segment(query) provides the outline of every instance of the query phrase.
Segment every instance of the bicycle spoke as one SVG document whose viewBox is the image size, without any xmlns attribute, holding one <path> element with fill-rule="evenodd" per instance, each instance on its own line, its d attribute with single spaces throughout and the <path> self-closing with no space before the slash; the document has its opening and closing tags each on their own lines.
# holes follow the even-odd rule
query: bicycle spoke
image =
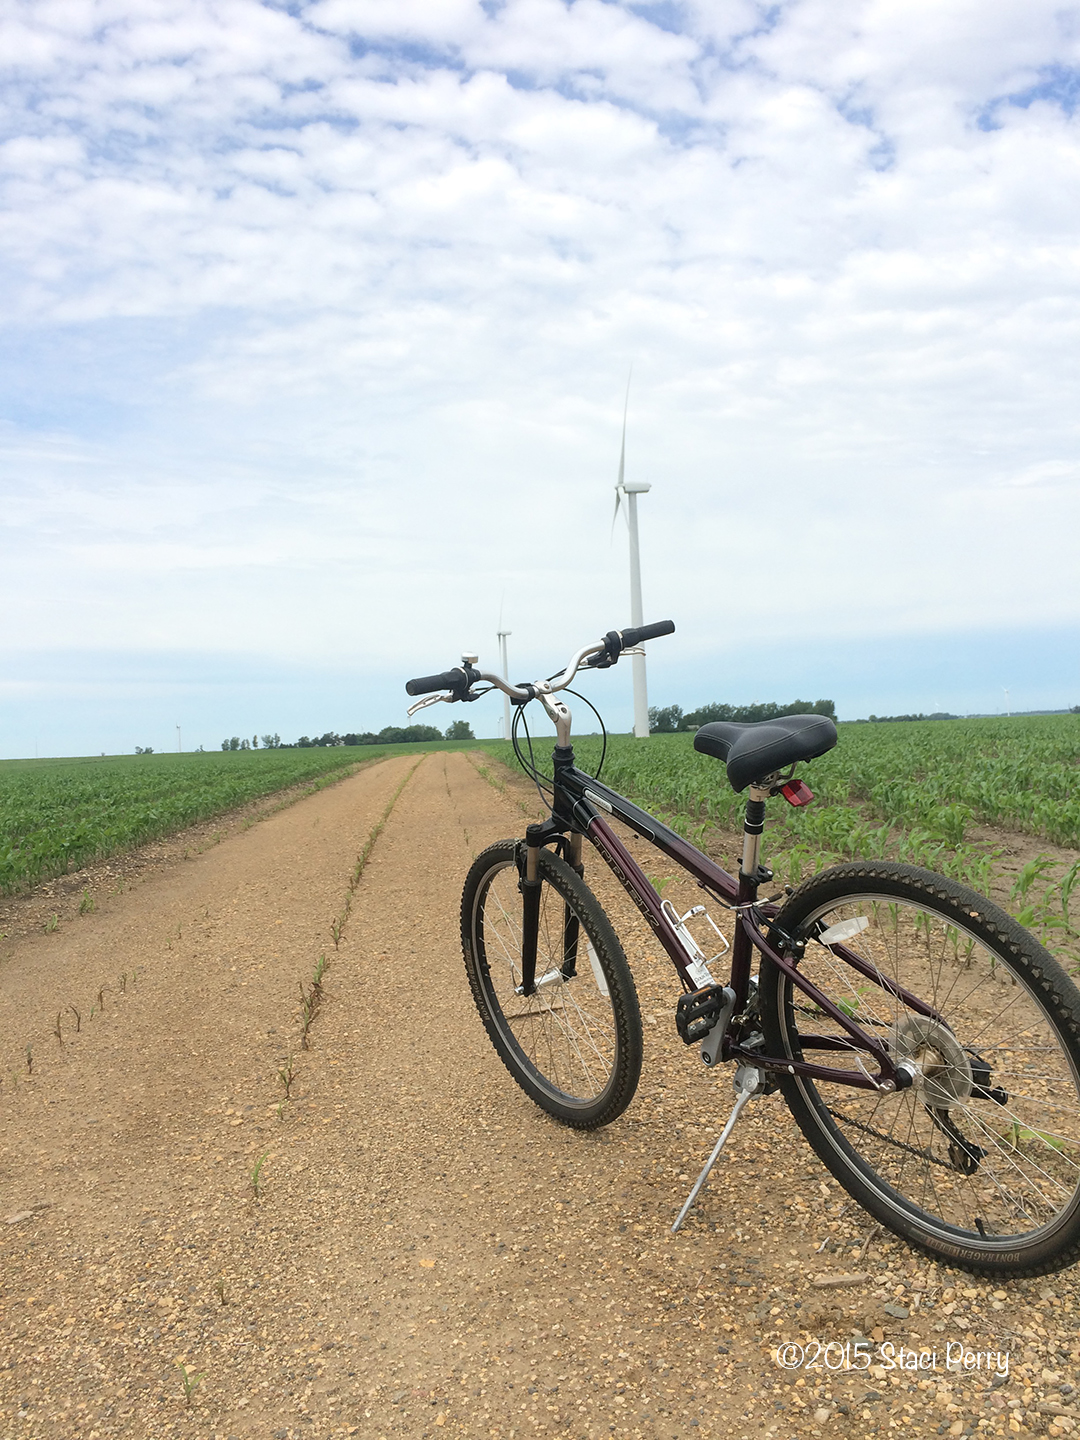
<svg viewBox="0 0 1080 1440">
<path fill-rule="evenodd" d="M 840 956 L 828 945 L 807 942 L 798 969 L 860 1027 L 911 1068 L 912 1084 L 885 1095 L 797 1077 L 791 1086 L 809 1101 L 799 1124 L 812 1126 L 840 1168 L 862 1176 L 881 1196 L 880 1218 L 912 1216 L 922 1234 L 960 1232 L 975 1249 L 999 1239 L 1018 1245 L 1057 1224 L 1080 1232 L 1080 1061 L 1058 1035 L 1045 1004 L 1012 963 L 1015 948 L 994 949 L 978 933 L 985 901 L 938 902 L 940 880 L 931 899 L 906 899 L 903 888 L 919 889 L 910 872 L 883 864 L 898 892 L 887 901 L 857 889 L 807 911 L 801 923 L 814 935 L 861 916 L 869 923 L 843 942 Z M 838 1046 L 835 1050 L 807 1049 L 807 1057 L 841 1072 L 849 1067 L 859 1045 L 782 976 L 777 982 L 790 1032 L 821 1034 Z M 901 989 L 927 1003 L 932 1015 L 909 1009 L 896 992 Z M 865 975 L 846 964 L 842 953 L 857 953 Z M 843 1151 L 829 1133 L 847 1141 Z"/>
</svg>

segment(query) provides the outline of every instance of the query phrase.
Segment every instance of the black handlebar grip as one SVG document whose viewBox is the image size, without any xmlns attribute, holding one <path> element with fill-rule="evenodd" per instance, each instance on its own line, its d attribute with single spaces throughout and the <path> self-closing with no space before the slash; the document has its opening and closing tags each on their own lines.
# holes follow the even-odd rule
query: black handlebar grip
<svg viewBox="0 0 1080 1440">
<path fill-rule="evenodd" d="M 459 690 L 467 678 L 464 670 L 460 667 L 437 675 L 412 679 L 407 682 L 405 688 L 408 695 L 417 696 L 442 690 Z"/>
<path fill-rule="evenodd" d="M 656 638 L 674 633 L 676 627 L 673 621 L 666 620 L 634 628 L 624 629 L 621 633 L 623 648 L 633 647 L 649 639 Z"/>
</svg>

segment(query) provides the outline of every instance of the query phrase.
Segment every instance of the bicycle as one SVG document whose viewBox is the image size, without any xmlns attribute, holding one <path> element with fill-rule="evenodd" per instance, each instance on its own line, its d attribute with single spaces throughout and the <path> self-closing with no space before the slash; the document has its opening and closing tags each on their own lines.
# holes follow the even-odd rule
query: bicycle
<svg viewBox="0 0 1080 1440">
<path fill-rule="evenodd" d="M 675 1015 L 679 1035 L 709 1067 L 733 1062 L 736 1103 L 672 1229 L 680 1228 L 748 1100 L 779 1089 L 802 1133 L 833 1176 L 875 1220 L 939 1260 L 987 1274 L 1032 1275 L 1062 1269 L 1080 1259 L 1080 995 L 1055 959 L 999 906 L 951 879 L 912 866 L 884 861 L 843 863 L 761 899 L 774 874 L 759 859 L 767 799 L 779 796 L 798 807 L 814 798 L 794 769 L 832 749 L 839 737 L 829 717 L 805 714 L 750 724 L 714 722 L 698 729 L 693 746 L 723 762 L 735 792 L 748 791 L 737 877 L 598 778 L 575 768 L 568 706 L 557 698 L 581 668 L 607 668 L 675 627 L 668 621 L 609 634 L 577 651 L 563 671 L 545 680 L 515 686 L 477 668 L 474 654 L 447 673 L 408 681 L 407 693 L 426 697 L 410 708 L 473 700 L 497 687 L 515 704 L 514 751 L 550 803 L 550 817 L 481 852 L 469 870 L 461 903 L 462 944 L 471 991 L 488 1035 L 514 1080 L 543 1110 L 568 1126 L 589 1130 L 616 1120 L 634 1096 L 643 1062 L 642 1027 L 634 981 L 615 928 L 584 881 L 583 842 L 587 839 L 633 901 L 671 960 L 683 987 Z M 617 820 L 686 871 L 735 921 L 730 945 L 703 904 L 682 914 L 654 888 L 610 823 Z M 557 730 L 552 775 L 545 777 L 517 739 L 527 703 L 538 700 Z M 708 925 L 719 939 L 719 952 L 709 958 L 692 931 Z M 712 970 L 730 947 L 726 984 Z"/>
</svg>

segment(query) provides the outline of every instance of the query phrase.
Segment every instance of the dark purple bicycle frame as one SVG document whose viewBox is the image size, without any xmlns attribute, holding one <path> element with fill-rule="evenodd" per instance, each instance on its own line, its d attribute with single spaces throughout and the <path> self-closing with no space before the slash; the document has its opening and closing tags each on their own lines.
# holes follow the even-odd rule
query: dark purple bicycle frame
<svg viewBox="0 0 1080 1440">
<path fill-rule="evenodd" d="M 737 910 L 729 983 L 736 996 L 734 1015 L 739 1016 L 748 1001 L 754 950 L 769 959 L 823 1012 L 832 1018 L 849 1037 L 799 1034 L 801 1049 L 865 1051 L 879 1067 L 877 1076 L 862 1070 L 841 1070 L 804 1060 L 763 1056 L 726 1037 L 722 1054 L 723 1060 L 741 1060 L 767 1071 L 800 1075 L 873 1091 L 902 1084 L 888 1051 L 878 1039 L 865 1031 L 799 971 L 797 962 L 772 945 L 760 926 L 777 915 L 778 906 L 757 902 L 758 881 L 740 873 L 738 880 L 673 831 L 610 788 L 573 767 L 572 756 L 556 753 L 554 817 L 572 817 L 572 826 L 556 821 L 556 828 L 571 828 L 587 837 L 632 899 L 671 959 L 687 992 L 698 988 L 688 973 L 689 958 L 664 911 L 659 895 L 603 814 L 610 814 L 668 856 L 725 906 Z M 936 1010 L 884 977 L 855 952 L 839 943 L 829 947 L 839 959 L 919 1014 L 938 1019 Z"/>
</svg>

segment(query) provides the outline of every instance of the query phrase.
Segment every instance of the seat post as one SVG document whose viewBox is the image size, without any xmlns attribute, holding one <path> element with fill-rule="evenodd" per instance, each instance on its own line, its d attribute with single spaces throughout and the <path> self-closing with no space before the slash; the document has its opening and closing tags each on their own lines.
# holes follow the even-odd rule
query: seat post
<svg viewBox="0 0 1080 1440">
<path fill-rule="evenodd" d="M 746 804 L 744 823 L 744 840 L 740 871 L 740 880 L 745 884 L 751 882 L 756 894 L 757 876 L 759 863 L 761 838 L 764 828 L 766 801 L 770 793 L 768 789 L 751 785 L 749 792 L 749 797 Z"/>
</svg>

